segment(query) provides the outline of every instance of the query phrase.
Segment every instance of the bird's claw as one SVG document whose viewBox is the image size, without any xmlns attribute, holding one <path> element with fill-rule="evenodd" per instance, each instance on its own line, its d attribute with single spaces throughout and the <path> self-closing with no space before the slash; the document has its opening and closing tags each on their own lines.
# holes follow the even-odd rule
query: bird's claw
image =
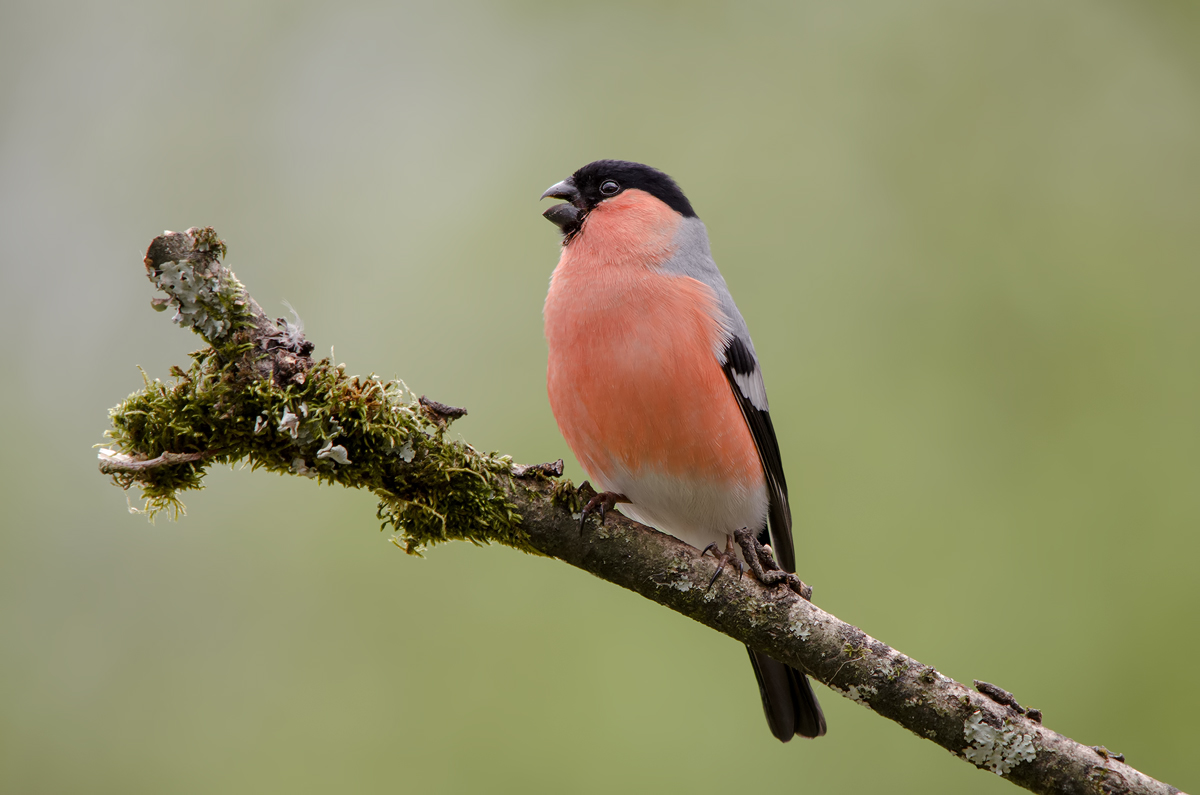
<svg viewBox="0 0 1200 795">
<path fill-rule="evenodd" d="M 778 566 L 769 547 L 760 543 L 755 533 L 744 527 L 734 532 L 733 537 L 737 542 L 755 578 L 766 587 L 773 587 L 780 584 L 785 584 L 794 592 L 807 601 L 811 601 L 812 588 L 803 582 L 793 573 L 784 571 Z"/>
<path fill-rule="evenodd" d="M 624 495 L 612 492 L 598 492 L 591 497 L 582 510 L 580 518 L 580 532 L 583 533 L 585 522 L 589 515 L 595 513 L 599 516 L 600 524 L 603 525 L 608 511 L 612 510 L 617 504 L 630 501 Z"/>
<path fill-rule="evenodd" d="M 712 552 L 713 556 L 717 561 L 717 567 L 706 589 L 710 589 L 724 570 L 727 564 L 732 563 L 737 568 L 740 579 L 744 572 L 744 565 L 740 559 L 735 556 L 733 545 L 733 537 L 727 537 L 727 544 L 724 552 L 720 552 L 717 543 L 711 543 L 701 551 L 700 557 L 704 557 L 707 553 Z"/>
</svg>

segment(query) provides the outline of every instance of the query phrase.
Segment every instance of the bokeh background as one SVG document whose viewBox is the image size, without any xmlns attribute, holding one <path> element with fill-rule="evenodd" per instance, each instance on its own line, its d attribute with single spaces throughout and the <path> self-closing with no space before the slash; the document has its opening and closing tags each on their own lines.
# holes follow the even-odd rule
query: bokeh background
<svg viewBox="0 0 1200 795">
<path fill-rule="evenodd" d="M 677 177 L 709 227 L 715 254 L 751 328 L 763 362 L 794 501 L 802 572 L 821 606 L 960 681 L 992 680 L 1044 712 L 1047 725 L 1089 744 L 1103 744 L 1178 788 L 1200 790 L 1198 522 L 1200 518 L 1200 6 L 1190 1 L 817 3 L 7 2 L 0 9 L 0 404 L 0 790 L 6 793 L 411 792 L 725 792 L 742 785 L 782 792 L 1010 792 L 1012 787 L 821 687 L 829 736 L 782 746 L 769 737 L 741 645 L 562 564 L 503 549 L 450 545 L 410 559 L 379 533 L 371 496 L 248 471 L 214 470 L 180 522 L 149 525 L 95 469 L 108 406 L 177 363 L 201 343 L 152 311 L 141 251 L 160 230 L 212 224 L 229 243 L 229 262 L 269 312 L 297 307 L 313 341 L 355 372 L 402 378 L 416 391 L 471 410 L 455 430 L 474 444 L 532 462 L 569 457 L 546 402 L 540 310 L 558 242 L 537 195 L 592 158 L 648 161 Z"/>
</svg>

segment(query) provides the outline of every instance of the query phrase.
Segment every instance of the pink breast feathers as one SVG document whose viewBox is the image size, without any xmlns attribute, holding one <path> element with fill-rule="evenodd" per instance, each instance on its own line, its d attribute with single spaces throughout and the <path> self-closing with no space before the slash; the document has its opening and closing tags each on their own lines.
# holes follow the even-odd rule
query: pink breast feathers
<svg viewBox="0 0 1200 795">
<path fill-rule="evenodd" d="M 670 242 L 680 217 L 657 200 L 644 201 L 630 190 L 631 201 L 610 215 L 606 202 L 592 212 L 579 236 L 567 247 L 553 276 L 545 307 L 545 326 L 549 349 L 548 388 L 551 405 L 564 437 L 598 487 L 626 494 L 633 502 L 631 514 L 693 544 L 715 540 L 741 526 L 760 526 L 766 511 L 765 481 L 757 450 L 714 351 L 722 342 L 721 314 L 711 287 L 689 277 L 664 273 L 656 267 L 673 251 Z"/>
</svg>

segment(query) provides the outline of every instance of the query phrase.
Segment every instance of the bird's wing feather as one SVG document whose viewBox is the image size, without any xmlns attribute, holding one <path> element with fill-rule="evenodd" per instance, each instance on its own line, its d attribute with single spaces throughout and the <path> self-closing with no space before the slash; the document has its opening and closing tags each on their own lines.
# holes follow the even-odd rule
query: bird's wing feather
<svg viewBox="0 0 1200 795">
<path fill-rule="evenodd" d="M 726 346 L 722 365 L 738 404 L 750 430 L 761 460 L 767 484 L 769 506 L 768 511 L 770 539 L 776 560 L 785 571 L 795 572 L 795 557 L 791 526 L 792 522 L 787 487 L 778 443 L 769 411 L 766 407 L 765 392 L 761 371 L 749 344 L 739 336 L 734 336 Z M 761 401 L 755 399 L 760 395 L 764 396 Z"/>
</svg>

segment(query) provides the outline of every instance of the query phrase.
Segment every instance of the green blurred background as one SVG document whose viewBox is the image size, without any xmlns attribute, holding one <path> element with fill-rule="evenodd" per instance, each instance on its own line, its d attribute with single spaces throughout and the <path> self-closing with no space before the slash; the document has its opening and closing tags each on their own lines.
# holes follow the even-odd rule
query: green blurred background
<svg viewBox="0 0 1200 795">
<path fill-rule="evenodd" d="M 992 680 L 1044 711 L 1048 727 L 1126 754 L 1132 764 L 1183 789 L 1200 790 L 1198 524 L 1200 517 L 1200 5 L 1190 2 L 915 2 L 903 3 L 163 3 L 5 3 L 0 12 L 0 363 L 5 449 L 0 462 L 0 791 L 7 793 L 495 792 L 726 791 L 746 784 L 782 792 L 1011 792 L 1010 786 L 821 687 L 829 736 L 782 746 L 769 737 L 746 656 L 739 644 L 558 562 L 459 543 L 409 559 L 378 533 L 372 497 L 250 471 L 214 470 L 180 522 L 149 525 L 95 469 L 108 408 L 142 383 L 135 365 L 160 378 L 200 342 L 152 311 L 140 253 L 160 230 L 212 224 L 229 243 L 229 262 L 269 312 L 294 303 L 312 340 L 356 372 L 402 377 L 416 392 L 471 409 L 455 430 L 474 444 L 532 462 L 569 456 L 547 407 L 540 311 L 558 242 L 537 198 L 545 187 L 599 156 L 643 160 L 676 176 L 698 209 L 762 357 L 794 501 L 802 572 L 821 606 L 960 681 Z"/>
</svg>

